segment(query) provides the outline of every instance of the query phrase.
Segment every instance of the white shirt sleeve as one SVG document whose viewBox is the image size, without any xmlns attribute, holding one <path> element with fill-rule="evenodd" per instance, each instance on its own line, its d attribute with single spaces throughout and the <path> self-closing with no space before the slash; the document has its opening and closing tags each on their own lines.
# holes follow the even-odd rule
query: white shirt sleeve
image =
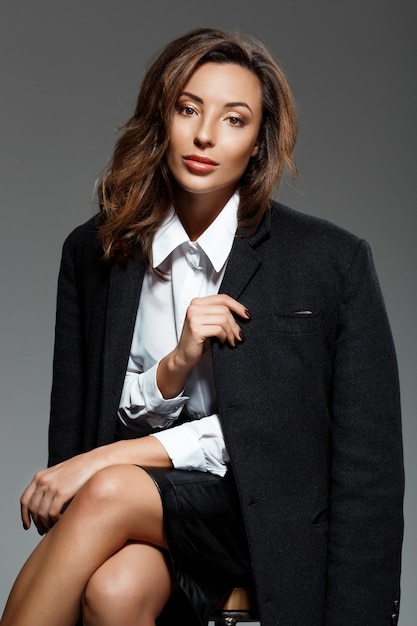
<svg viewBox="0 0 417 626">
<path fill-rule="evenodd" d="M 191 421 L 151 435 L 157 438 L 165 448 L 175 468 L 187 470 L 196 470 L 212 473 L 223 477 L 227 470 L 227 464 L 229 460 L 219 419 L 217 413 L 203 418 Z"/>
<path fill-rule="evenodd" d="M 137 419 L 148 414 L 166 417 L 173 419 L 177 418 L 188 399 L 189 398 L 181 393 L 174 398 L 166 399 L 162 396 L 156 382 L 156 375 L 158 362 L 147 371 L 139 373 L 128 368 L 126 374 L 119 406 L 132 419 Z"/>
</svg>

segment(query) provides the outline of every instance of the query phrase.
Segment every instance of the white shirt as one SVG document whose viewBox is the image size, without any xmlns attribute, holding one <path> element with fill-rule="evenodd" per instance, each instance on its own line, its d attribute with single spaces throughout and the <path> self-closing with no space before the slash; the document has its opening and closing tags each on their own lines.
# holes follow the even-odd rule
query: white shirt
<svg viewBox="0 0 417 626">
<path fill-rule="evenodd" d="M 218 293 L 232 246 L 237 225 L 238 194 L 234 194 L 217 217 L 196 242 L 191 242 L 173 208 L 155 235 L 152 248 L 152 266 L 147 268 L 144 279 L 128 365 L 120 402 L 119 417 L 123 424 L 140 435 L 147 434 L 157 437 L 167 451 L 174 467 L 181 469 L 196 469 L 224 476 L 229 459 L 217 413 L 217 405 L 212 372 L 211 351 L 207 350 L 200 361 L 191 371 L 184 389 L 180 395 L 171 399 L 164 399 L 157 386 L 156 371 L 160 360 L 176 346 L 180 337 L 187 309 L 193 297 L 202 297 Z M 174 424 L 183 409 L 195 420 L 164 430 Z M 161 280 L 151 267 L 159 269 L 167 275 L 167 280 Z"/>
</svg>

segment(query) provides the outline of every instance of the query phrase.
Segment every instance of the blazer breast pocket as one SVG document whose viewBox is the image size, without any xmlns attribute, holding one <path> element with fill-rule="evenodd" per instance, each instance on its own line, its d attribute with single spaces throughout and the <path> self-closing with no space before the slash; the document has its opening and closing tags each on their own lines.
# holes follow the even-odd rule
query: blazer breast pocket
<svg viewBox="0 0 417 626">
<path fill-rule="evenodd" d="M 322 315 L 321 311 L 315 311 L 301 308 L 294 311 L 288 312 L 280 312 L 272 313 L 270 323 L 270 331 L 275 333 L 290 334 L 294 335 L 309 334 L 319 332 L 322 321 Z"/>
</svg>

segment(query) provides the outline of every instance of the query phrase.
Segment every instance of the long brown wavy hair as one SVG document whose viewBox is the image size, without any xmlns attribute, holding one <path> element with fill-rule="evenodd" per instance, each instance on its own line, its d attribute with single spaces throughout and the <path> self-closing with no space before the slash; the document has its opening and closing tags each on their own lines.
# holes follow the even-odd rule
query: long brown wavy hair
<svg viewBox="0 0 417 626">
<path fill-rule="evenodd" d="M 210 28 L 197 28 L 169 43 L 149 67 L 142 82 L 133 116 L 120 128 L 121 134 L 116 143 L 114 153 L 98 184 L 98 197 L 101 214 L 99 233 L 105 259 L 113 258 L 120 263 L 141 251 L 145 259 L 149 258 L 154 234 L 162 222 L 173 200 L 173 183 L 165 159 L 169 141 L 169 131 L 177 100 L 184 86 L 198 67 L 207 62 L 235 63 L 253 72 L 261 82 L 263 93 L 263 112 L 256 156 L 251 158 L 239 185 L 240 201 L 238 216 L 238 226 L 248 232 L 256 228 L 270 205 L 270 200 L 285 168 L 295 177 L 297 173 L 294 158 L 296 135 L 296 119 L 294 99 L 284 74 L 270 53 L 261 42 L 249 36 Z"/>
</svg>

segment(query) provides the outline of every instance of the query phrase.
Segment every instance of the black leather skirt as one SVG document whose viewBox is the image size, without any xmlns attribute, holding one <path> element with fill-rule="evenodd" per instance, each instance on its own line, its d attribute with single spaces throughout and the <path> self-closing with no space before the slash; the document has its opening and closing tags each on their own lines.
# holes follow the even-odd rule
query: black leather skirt
<svg viewBox="0 0 417 626">
<path fill-rule="evenodd" d="M 248 547 L 236 489 L 231 470 L 222 478 L 206 472 L 169 469 L 144 468 L 153 479 L 159 490 L 163 504 L 164 520 L 174 575 L 183 594 L 192 608 L 196 618 L 196 623 L 206 624 L 211 610 L 221 597 L 232 587 L 247 584 L 251 577 L 251 571 Z M 178 623 L 184 623 L 183 616 L 178 615 Z"/>
</svg>

